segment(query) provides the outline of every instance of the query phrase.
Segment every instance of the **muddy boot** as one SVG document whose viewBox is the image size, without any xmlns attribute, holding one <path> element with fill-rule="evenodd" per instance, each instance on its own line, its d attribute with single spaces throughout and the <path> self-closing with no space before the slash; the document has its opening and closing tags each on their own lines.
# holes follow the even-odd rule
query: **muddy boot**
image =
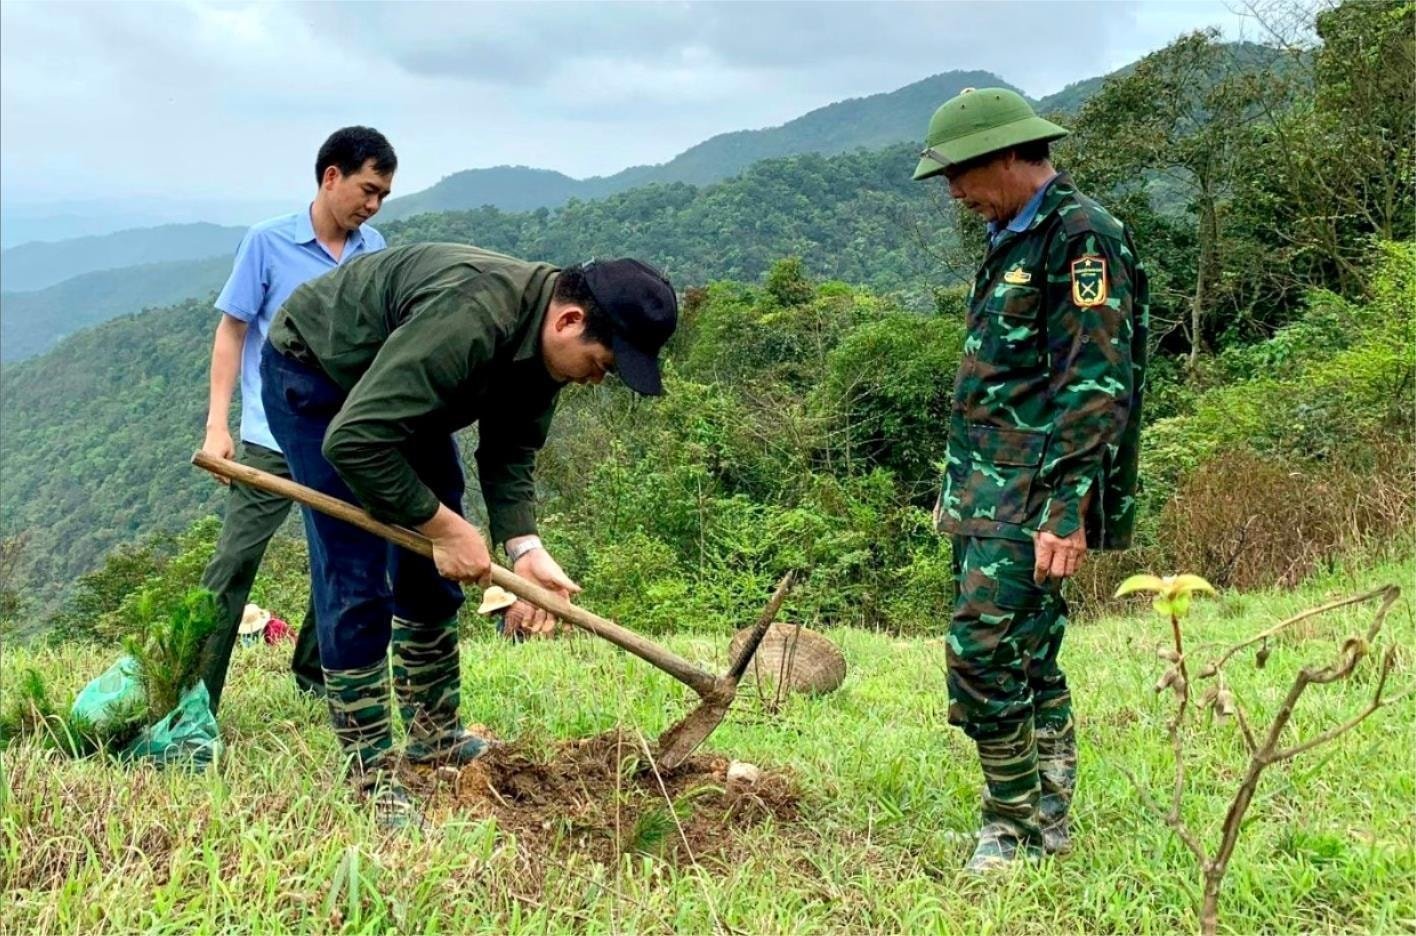
<svg viewBox="0 0 1416 936">
<path fill-rule="evenodd" d="M 391 708 L 388 689 L 387 658 L 382 658 L 367 667 L 341 670 L 324 669 L 324 681 L 332 724 L 342 751 L 350 766 L 351 780 L 357 795 L 373 806 L 379 825 L 388 828 L 401 828 L 421 823 L 421 814 L 406 789 L 395 775 L 392 753 Z"/>
<path fill-rule="evenodd" d="M 408 732 L 405 759 L 418 764 L 442 763 L 458 766 L 468 763 L 486 752 L 489 742 L 462 727 L 458 712 L 460 700 L 460 662 L 456 619 L 429 625 L 393 617 L 394 683 L 401 715 Z"/>
<path fill-rule="evenodd" d="M 1061 725 L 1038 725 L 1036 736 L 1041 793 L 1039 813 L 1043 846 L 1046 854 L 1061 855 L 1069 853 L 1073 847 L 1069 818 L 1070 806 L 1075 788 L 1077 772 L 1077 752 L 1073 722 L 1069 713 Z"/>
<path fill-rule="evenodd" d="M 1038 821 L 1040 790 L 1037 753 L 1032 722 L 1028 720 L 1007 733 L 986 739 L 975 739 L 986 784 L 977 844 L 964 870 L 972 873 L 981 874 L 1013 867 L 1019 862 L 1040 857 L 1042 841 Z"/>
</svg>

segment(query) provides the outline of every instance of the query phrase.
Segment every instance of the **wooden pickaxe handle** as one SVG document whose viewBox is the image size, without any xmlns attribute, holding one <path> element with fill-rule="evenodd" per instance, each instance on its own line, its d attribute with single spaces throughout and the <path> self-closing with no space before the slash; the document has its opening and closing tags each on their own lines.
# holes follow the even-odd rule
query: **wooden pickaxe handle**
<svg viewBox="0 0 1416 936">
<path fill-rule="evenodd" d="M 717 678 L 676 654 L 634 632 L 575 605 L 561 596 L 494 563 L 491 567 L 491 577 L 494 584 L 563 620 L 567 621 L 608 641 L 662 670 L 690 687 L 701 697 L 713 695 L 718 689 Z M 221 477 L 282 496 L 382 537 L 397 545 L 429 558 L 434 554 L 431 540 L 416 531 L 378 521 L 361 508 L 298 483 L 240 463 L 198 451 L 192 457 L 193 464 Z"/>
</svg>

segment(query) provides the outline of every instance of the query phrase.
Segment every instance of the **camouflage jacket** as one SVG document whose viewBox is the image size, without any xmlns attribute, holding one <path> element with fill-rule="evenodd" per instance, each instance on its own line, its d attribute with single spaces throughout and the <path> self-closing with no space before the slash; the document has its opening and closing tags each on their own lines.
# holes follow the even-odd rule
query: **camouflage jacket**
<svg viewBox="0 0 1416 936">
<path fill-rule="evenodd" d="M 1030 224 L 1021 232 L 1005 230 L 989 249 L 970 291 L 966 341 L 955 385 L 946 468 L 938 511 L 940 529 L 957 535 L 1028 540 L 1040 529 L 1065 537 L 1085 524 L 1090 548 L 1123 548 L 1129 544 L 1134 523 L 1140 422 L 1148 321 L 1148 284 L 1128 229 L 1098 204 L 1081 194 L 1064 173 L 1053 180 Z"/>
</svg>

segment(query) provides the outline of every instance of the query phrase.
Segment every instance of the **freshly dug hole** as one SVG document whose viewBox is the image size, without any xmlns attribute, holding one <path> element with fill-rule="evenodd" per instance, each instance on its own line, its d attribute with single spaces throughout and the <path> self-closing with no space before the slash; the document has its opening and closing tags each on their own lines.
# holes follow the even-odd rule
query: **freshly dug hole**
<svg viewBox="0 0 1416 936">
<path fill-rule="evenodd" d="M 677 866 L 731 854 L 739 832 L 764 823 L 798 825 L 798 798 L 794 783 L 787 777 L 764 770 L 754 783 L 727 781 L 728 759 L 712 755 L 694 756 L 672 771 L 655 772 L 636 737 L 617 730 L 593 737 L 560 743 L 545 760 L 518 743 L 500 746 L 459 771 L 420 768 L 408 782 L 425 800 L 426 814 L 434 824 L 459 816 L 493 817 L 503 829 L 515 835 L 523 859 L 536 866 L 546 857 L 577 853 L 611 865 L 621 853 L 648 853 Z"/>
</svg>

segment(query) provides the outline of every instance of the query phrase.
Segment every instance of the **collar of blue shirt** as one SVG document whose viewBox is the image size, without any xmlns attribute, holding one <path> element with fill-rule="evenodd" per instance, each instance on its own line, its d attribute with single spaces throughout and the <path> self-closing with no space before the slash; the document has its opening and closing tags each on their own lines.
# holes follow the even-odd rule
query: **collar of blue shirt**
<svg viewBox="0 0 1416 936">
<path fill-rule="evenodd" d="M 313 225 L 311 214 L 313 203 L 305 211 L 296 213 L 295 222 L 296 227 L 294 241 L 298 244 L 308 244 L 316 240 L 316 235 Z M 362 226 L 349 233 L 346 238 L 346 248 L 356 248 L 363 243 L 363 235 Z"/>
<path fill-rule="evenodd" d="M 1032 197 L 1014 217 L 1010 220 L 1006 226 L 1000 226 L 995 222 L 989 222 L 987 226 L 988 234 L 991 242 L 997 241 L 1005 230 L 1020 233 L 1028 229 L 1042 203 L 1048 189 L 1059 174 L 1054 172 L 1036 191 Z"/>
</svg>

